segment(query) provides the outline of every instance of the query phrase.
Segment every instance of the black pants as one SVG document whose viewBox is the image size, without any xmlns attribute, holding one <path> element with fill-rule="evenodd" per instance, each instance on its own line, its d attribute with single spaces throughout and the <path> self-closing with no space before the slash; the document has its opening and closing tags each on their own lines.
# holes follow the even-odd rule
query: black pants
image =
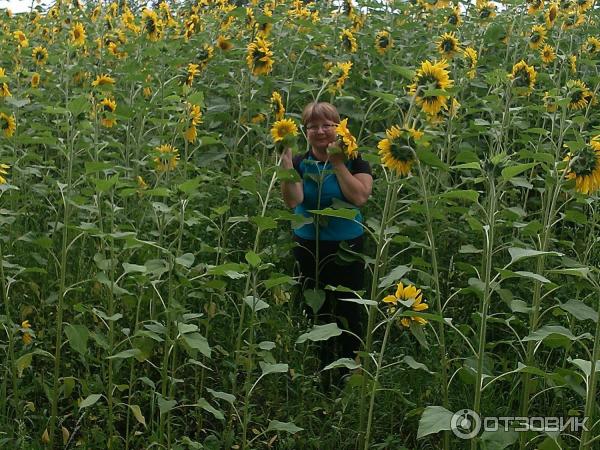
<svg viewBox="0 0 600 450">
<path fill-rule="evenodd" d="M 306 240 L 294 235 L 294 239 L 298 244 L 294 249 L 294 255 L 298 263 L 300 274 L 300 280 L 304 289 L 323 289 L 327 284 L 336 287 L 340 285 L 355 291 L 364 289 L 364 265 L 362 261 L 345 262 L 339 259 L 337 254 L 341 241 L 319 241 L 319 285 L 316 287 L 316 274 L 315 270 L 316 244 L 315 240 Z M 340 328 L 350 331 L 362 337 L 361 315 L 363 306 L 355 303 L 340 300 L 340 298 L 354 298 L 353 294 L 348 292 L 334 292 L 327 289 L 325 300 L 316 317 L 317 323 L 322 324 L 336 322 Z M 354 352 L 360 350 L 360 341 L 351 335 L 345 332 L 338 337 L 325 341 L 321 347 L 320 355 L 322 367 L 342 357 L 352 358 L 356 356 Z M 364 235 L 346 242 L 353 251 L 359 252 L 363 249 Z M 312 314 L 312 309 L 305 305 L 305 310 Z"/>
</svg>

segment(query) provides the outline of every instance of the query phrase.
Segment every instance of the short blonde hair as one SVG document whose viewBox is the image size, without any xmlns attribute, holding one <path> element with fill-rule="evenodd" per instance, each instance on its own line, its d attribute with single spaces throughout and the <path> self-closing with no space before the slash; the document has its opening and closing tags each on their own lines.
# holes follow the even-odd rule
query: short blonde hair
<svg viewBox="0 0 600 450">
<path fill-rule="evenodd" d="M 327 102 L 312 102 L 307 105 L 304 109 L 302 115 L 302 123 L 306 126 L 310 122 L 317 120 L 322 119 L 328 120 L 332 122 L 339 123 L 340 121 L 340 116 L 335 106 Z"/>
</svg>

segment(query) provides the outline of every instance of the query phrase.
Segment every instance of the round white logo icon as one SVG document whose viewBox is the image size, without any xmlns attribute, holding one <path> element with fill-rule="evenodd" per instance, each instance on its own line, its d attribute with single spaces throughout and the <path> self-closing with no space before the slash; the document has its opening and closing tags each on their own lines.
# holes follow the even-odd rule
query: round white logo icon
<svg viewBox="0 0 600 450">
<path fill-rule="evenodd" d="M 451 419 L 451 429 L 456 436 L 462 439 L 470 439 L 478 435 L 481 428 L 481 419 L 479 415 L 470 409 L 464 409 L 456 412 Z"/>
</svg>

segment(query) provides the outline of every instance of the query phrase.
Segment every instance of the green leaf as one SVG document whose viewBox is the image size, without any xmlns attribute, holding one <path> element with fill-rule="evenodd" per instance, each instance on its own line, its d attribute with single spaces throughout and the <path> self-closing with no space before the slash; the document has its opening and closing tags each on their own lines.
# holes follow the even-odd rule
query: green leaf
<svg viewBox="0 0 600 450">
<path fill-rule="evenodd" d="M 122 264 L 124 271 L 124 273 L 145 273 L 149 270 L 148 269 L 145 265 L 140 265 L 125 263 L 126 262 L 122 263 Z"/>
<path fill-rule="evenodd" d="M 96 162 L 92 161 L 93 162 L 85 162 L 85 171 L 86 175 L 88 174 L 100 172 L 105 171 L 105 170 L 114 168 L 114 163 L 104 162 L 100 161 Z"/>
<path fill-rule="evenodd" d="M 139 406 L 137 405 L 130 405 L 132 404 L 128 405 L 132 412 L 136 420 L 140 423 L 145 427 L 146 425 L 145 417 L 143 415 Z"/>
<path fill-rule="evenodd" d="M 233 405 L 234 402 L 236 398 L 234 395 L 227 393 L 213 390 L 207 387 L 205 389 L 215 397 L 223 400 L 232 405 Z"/>
<path fill-rule="evenodd" d="M 269 308 L 270 306 L 269 304 L 259 298 L 251 296 L 247 296 L 244 300 L 246 304 L 250 307 L 253 312 L 257 312 L 261 310 Z"/>
<path fill-rule="evenodd" d="M 305 342 L 308 340 L 315 342 L 318 341 L 325 341 L 333 337 L 339 336 L 342 334 L 342 330 L 338 328 L 337 323 L 330 323 L 323 325 L 315 325 L 310 331 L 299 336 L 296 342 L 300 344 Z"/>
<path fill-rule="evenodd" d="M 346 219 L 350 220 L 354 220 L 358 214 L 358 209 L 352 209 L 344 208 L 340 209 L 326 208 L 321 210 L 309 210 L 307 211 L 313 214 L 330 217 L 334 217 Z"/>
<path fill-rule="evenodd" d="M 271 364 L 260 360 L 259 364 L 261 368 L 262 371 L 262 375 L 265 375 L 273 373 L 286 373 L 288 370 L 288 364 L 283 363 L 279 363 Z"/>
<path fill-rule="evenodd" d="M 79 407 L 81 409 L 94 405 L 102 396 L 101 394 L 91 394 L 85 399 L 80 402 Z"/>
<path fill-rule="evenodd" d="M 195 405 L 203 409 L 208 412 L 209 412 L 218 420 L 224 420 L 224 417 L 223 412 L 213 407 L 213 406 L 209 404 L 207 400 L 201 397 Z"/>
<path fill-rule="evenodd" d="M 157 395 L 157 400 L 160 412 L 160 415 L 167 413 L 173 409 L 177 404 L 177 400 L 169 400 L 165 399 L 162 395 L 158 394 Z"/>
<path fill-rule="evenodd" d="M 188 194 L 190 194 L 198 190 L 199 187 L 201 182 L 201 178 L 200 177 L 196 177 L 196 178 L 191 179 L 184 182 L 178 186 L 178 189 L 182 192 Z"/>
<path fill-rule="evenodd" d="M 142 355 L 142 351 L 140 349 L 136 348 L 132 348 L 132 349 L 125 350 L 114 355 L 108 357 L 105 359 L 126 359 L 134 357 L 138 357 Z"/>
<path fill-rule="evenodd" d="M 246 260 L 250 266 L 255 267 L 259 266 L 261 264 L 261 260 L 260 256 L 253 251 L 248 251 L 245 255 Z"/>
<path fill-rule="evenodd" d="M 87 352 L 87 344 L 89 337 L 89 331 L 84 325 L 79 325 L 67 324 L 64 331 L 67 336 L 71 348 L 79 353 L 84 356 Z"/>
<path fill-rule="evenodd" d="M 547 283 L 551 283 L 551 281 L 541 275 L 526 271 L 518 271 L 514 272 L 509 270 L 499 269 L 498 268 L 498 272 L 502 275 L 502 279 L 515 278 L 513 277 L 529 278 L 540 282 L 545 284 Z"/>
<path fill-rule="evenodd" d="M 552 325 L 547 325 L 531 333 L 527 336 L 523 338 L 523 341 L 542 341 L 551 348 L 560 347 L 568 348 L 570 341 L 574 341 L 586 337 L 591 338 L 588 332 L 577 337 L 572 334 L 571 331 L 562 326 Z"/>
<path fill-rule="evenodd" d="M 326 294 L 322 289 L 305 289 L 303 294 L 306 302 L 311 308 L 314 314 L 317 314 L 320 309 L 325 302 Z"/>
<path fill-rule="evenodd" d="M 195 259 L 194 255 L 191 253 L 185 253 L 175 259 L 175 262 L 187 268 L 191 267 Z"/>
<path fill-rule="evenodd" d="M 417 434 L 417 439 L 419 439 L 430 434 L 438 433 L 438 432 L 446 430 L 451 430 L 451 420 L 454 414 L 442 406 L 427 406 L 425 409 L 420 419 Z"/>
<path fill-rule="evenodd" d="M 251 222 L 255 223 L 259 229 L 259 230 L 263 231 L 271 229 L 276 229 L 277 227 L 277 221 L 274 219 L 270 217 L 255 216 L 250 218 Z"/>
<path fill-rule="evenodd" d="M 444 193 L 440 195 L 441 198 L 455 200 L 464 200 L 476 203 L 478 203 L 479 193 L 473 190 L 453 190 Z"/>
<path fill-rule="evenodd" d="M 584 303 L 575 299 L 571 299 L 566 303 L 560 305 L 560 308 L 572 314 L 576 319 L 581 320 L 591 320 L 597 322 L 598 318 L 598 314 L 595 310 Z"/>
<path fill-rule="evenodd" d="M 420 150 L 416 153 L 420 162 L 426 165 L 444 170 L 448 170 L 448 165 L 441 161 L 438 156 L 434 153 L 428 150 Z"/>
<path fill-rule="evenodd" d="M 30 367 L 32 363 L 32 359 L 34 355 L 46 356 L 52 359 L 53 355 L 46 351 L 38 349 L 26 354 L 25 354 L 18 358 L 15 362 L 15 366 L 17 369 L 18 377 L 21 378 L 24 370 Z"/>
<path fill-rule="evenodd" d="M 423 370 L 429 373 L 430 374 L 434 374 L 435 372 L 430 371 L 428 367 L 425 364 L 417 362 L 412 356 L 408 355 L 404 357 L 402 361 L 407 364 L 410 368 Z"/>
<path fill-rule="evenodd" d="M 89 109 L 90 104 L 88 97 L 83 95 L 71 98 L 68 104 L 68 111 L 75 117 Z"/>
<path fill-rule="evenodd" d="M 297 426 L 291 422 L 282 422 L 275 420 L 270 420 L 268 426 L 267 431 L 284 431 L 293 434 L 305 430 Z"/>
<path fill-rule="evenodd" d="M 516 176 L 536 166 L 539 163 L 527 163 L 525 164 L 519 164 L 514 166 L 510 166 L 503 169 L 501 173 L 504 180 L 507 181 Z"/>
<path fill-rule="evenodd" d="M 400 265 L 391 270 L 389 274 L 382 278 L 378 286 L 378 287 L 382 288 L 386 287 L 386 288 L 391 286 L 397 284 L 402 277 L 411 270 L 408 266 Z"/>
<path fill-rule="evenodd" d="M 567 360 L 567 361 L 575 365 L 588 377 L 591 375 L 591 369 L 592 365 L 590 361 L 579 359 L 571 359 L 570 356 Z M 596 361 L 595 368 L 595 372 L 600 372 L 600 361 Z"/>
<path fill-rule="evenodd" d="M 349 358 L 341 358 L 329 364 L 325 367 L 324 366 L 323 370 L 329 370 L 341 367 L 344 367 L 350 370 L 354 370 L 359 368 L 362 366 L 353 359 Z"/>
<path fill-rule="evenodd" d="M 188 333 L 183 335 L 182 337 L 185 343 L 191 348 L 199 351 L 205 356 L 210 359 L 211 355 L 211 349 L 206 338 L 198 332 L 194 332 L 192 333 Z"/>
<path fill-rule="evenodd" d="M 550 251 L 546 251 L 546 252 L 523 248 L 512 247 L 508 249 L 511 259 L 510 265 L 511 264 L 522 259 L 540 256 L 541 255 L 546 255 L 563 256 L 563 254 L 561 253 Z"/>
<path fill-rule="evenodd" d="M 513 444 L 518 440 L 519 434 L 515 431 L 504 431 L 503 429 L 499 429 L 496 431 L 485 431 L 481 434 L 480 438 L 483 446 L 481 450 L 503 450 Z"/>
<path fill-rule="evenodd" d="M 111 177 L 107 179 L 95 179 L 93 180 L 96 186 L 96 190 L 99 192 L 107 192 L 117 184 L 119 176 L 119 174 L 116 174 Z"/>
</svg>

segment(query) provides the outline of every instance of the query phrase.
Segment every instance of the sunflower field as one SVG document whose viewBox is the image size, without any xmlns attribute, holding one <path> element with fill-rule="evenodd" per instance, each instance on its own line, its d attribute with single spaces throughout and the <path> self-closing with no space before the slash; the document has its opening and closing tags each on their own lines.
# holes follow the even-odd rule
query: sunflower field
<svg viewBox="0 0 600 450">
<path fill-rule="evenodd" d="M 30 13 L 0 12 L 0 448 L 15 449 L 521 449 L 600 449 L 600 70 L 600 15 L 592 0 L 463 2 L 444 0 L 376 1 L 228 0 L 87 2 L 71 0 L 43 7 L 33 2 Z M 345 119 L 338 128 L 352 158 L 358 151 L 373 169 L 374 190 L 363 211 L 367 240 L 363 254 L 341 248 L 339 259 L 364 262 L 367 282 L 364 291 L 347 293 L 364 311 L 362 346 L 355 359 L 341 358 L 322 369 L 318 350 L 348 330 L 336 323 L 317 323 L 312 319 L 326 295 L 323 289 L 302 290 L 294 268 L 292 230 L 306 220 L 285 207 L 278 186 L 299 176 L 281 167 L 282 142 L 299 154 L 308 149 L 300 117 L 305 104 L 317 100 L 332 102 Z M 355 217 L 355 211 L 343 203 L 315 212 L 312 220 Z M 480 418 L 510 417 L 498 427 L 477 427 L 459 410 Z M 561 426 L 532 426 L 531 418 L 561 418 Z M 337 382 L 325 390 L 321 381 L 328 376 Z"/>
</svg>

